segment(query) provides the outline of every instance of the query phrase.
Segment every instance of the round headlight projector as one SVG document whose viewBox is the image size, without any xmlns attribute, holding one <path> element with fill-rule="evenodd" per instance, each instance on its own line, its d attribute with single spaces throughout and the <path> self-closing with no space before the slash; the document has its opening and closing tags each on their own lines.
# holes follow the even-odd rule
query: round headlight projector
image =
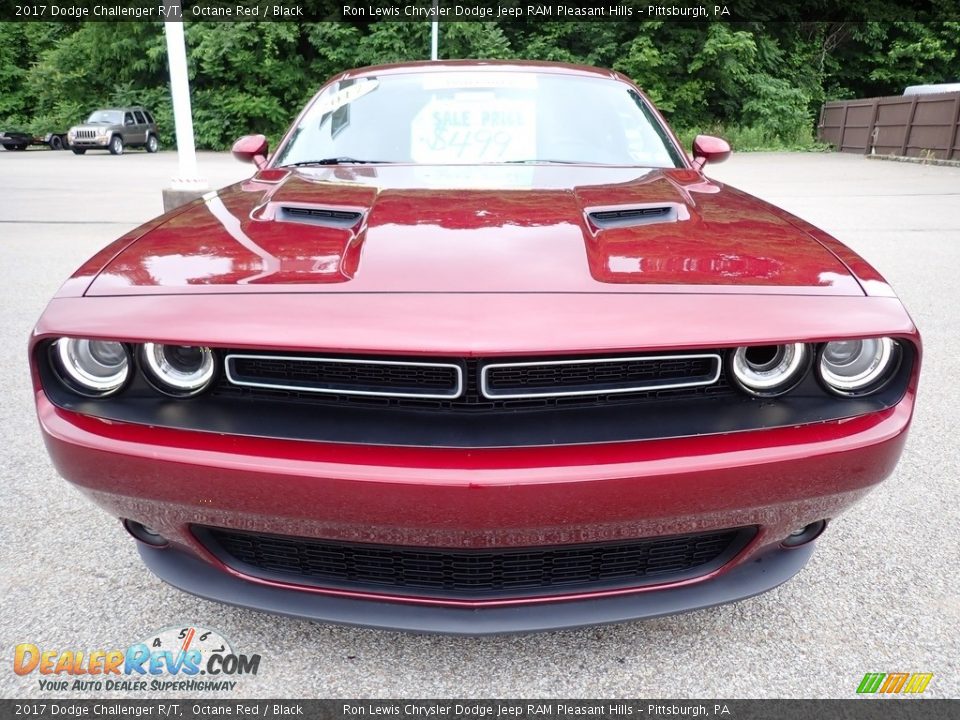
<svg viewBox="0 0 960 720">
<path fill-rule="evenodd" d="M 735 351 L 732 361 L 732 369 L 734 377 L 741 387 L 751 394 L 763 396 L 775 396 L 790 390 L 802 377 L 807 365 L 807 346 L 801 342 L 792 344 L 740 347 Z"/>
<path fill-rule="evenodd" d="M 832 390 L 841 394 L 857 394 L 875 389 L 890 377 L 890 370 L 894 366 L 897 356 L 897 346 L 890 337 L 849 340 L 827 342 L 820 355 L 819 372 L 825 384 Z"/>
<path fill-rule="evenodd" d="M 55 345 L 55 351 L 60 371 L 63 377 L 79 393 L 92 396 L 104 396 L 116 392 L 125 384 L 130 372 L 129 356 L 123 344 L 113 341 L 70 338 L 60 338 Z"/>
<path fill-rule="evenodd" d="M 166 345 L 155 343 L 144 343 L 142 357 L 147 376 L 161 391 L 178 396 L 192 395 L 200 392 L 207 387 L 213 378 L 215 370 L 214 356 L 209 348 L 194 346 Z"/>
</svg>

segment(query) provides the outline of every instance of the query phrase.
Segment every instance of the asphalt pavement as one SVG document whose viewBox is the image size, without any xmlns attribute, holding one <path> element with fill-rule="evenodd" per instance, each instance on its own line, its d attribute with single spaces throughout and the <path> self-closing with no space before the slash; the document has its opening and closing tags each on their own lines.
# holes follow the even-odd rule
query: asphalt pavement
<svg viewBox="0 0 960 720">
<path fill-rule="evenodd" d="M 84 694 L 42 691 L 35 673 L 20 678 L 11 670 L 14 645 L 26 642 L 60 650 L 124 648 L 158 628 L 195 624 L 220 631 L 238 651 L 263 655 L 258 675 L 243 677 L 234 691 L 210 697 L 813 697 L 852 698 L 865 672 L 933 672 L 927 696 L 960 697 L 960 445 L 958 432 L 960 399 L 960 169 L 879 161 L 841 154 L 737 154 L 708 174 L 774 202 L 829 231 L 871 261 L 893 283 L 924 335 L 925 357 L 917 415 L 904 456 L 893 477 L 829 527 L 808 567 L 791 582 L 765 595 L 723 607 L 631 624 L 528 636 L 472 639 L 412 635 L 335 627 L 238 609 L 200 600 L 169 587 L 143 569 L 133 543 L 117 523 L 57 476 L 44 450 L 35 418 L 26 357 L 27 336 L 50 296 L 75 267 L 105 244 L 161 211 L 161 190 L 177 172 L 175 154 L 131 152 L 121 157 L 35 150 L 19 153 L 0 151 L 0 287 L 2 291 L 0 374 L 8 388 L 0 397 L 2 423 L 0 473 L 0 697 L 80 697 Z M 244 177 L 250 172 L 227 154 L 200 154 L 200 168 L 215 187 Z M 93 696 L 144 697 L 151 693 L 102 692 Z"/>
</svg>

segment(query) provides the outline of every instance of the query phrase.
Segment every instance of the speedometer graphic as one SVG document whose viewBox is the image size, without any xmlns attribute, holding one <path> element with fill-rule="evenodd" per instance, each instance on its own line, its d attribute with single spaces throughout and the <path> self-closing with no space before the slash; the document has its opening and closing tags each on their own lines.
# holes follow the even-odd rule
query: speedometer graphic
<svg viewBox="0 0 960 720">
<path fill-rule="evenodd" d="M 233 655 L 233 651 L 229 643 L 220 632 L 198 625 L 187 625 L 185 626 L 170 626 L 149 635 L 140 641 L 148 647 L 151 652 L 162 652 L 167 651 L 176 654 L 181 653 L 185 654 L 190 651 L 197 651 L 201 654 L 202 662 L 197 664 L 204 667 L 212 654 Z"/>
</svg>

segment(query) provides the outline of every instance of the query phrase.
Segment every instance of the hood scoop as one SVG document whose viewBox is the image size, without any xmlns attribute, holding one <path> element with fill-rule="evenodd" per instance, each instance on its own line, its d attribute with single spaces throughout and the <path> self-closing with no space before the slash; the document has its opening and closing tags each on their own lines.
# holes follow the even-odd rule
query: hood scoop
<svg viewBox="0 0 960 720">
<path fill-rule="evenodd" d="M 327 227 L 342 228 L 346 229 L 356 226 L 363 217 L 363 213 L 356 210 L 329 207 L 282 205 L 278 205 L 274 213 L 274 221 L 287 222 Z"/>
<path fill-rule="evenodd" d="M 664 223 L 670 223 L 689 219 L 689 212 L 684 205 L 677 203 L 660 203 L 587 209 L 586 215 L 589 222 L 596 230 L 641 226 Z"/>
</svg>

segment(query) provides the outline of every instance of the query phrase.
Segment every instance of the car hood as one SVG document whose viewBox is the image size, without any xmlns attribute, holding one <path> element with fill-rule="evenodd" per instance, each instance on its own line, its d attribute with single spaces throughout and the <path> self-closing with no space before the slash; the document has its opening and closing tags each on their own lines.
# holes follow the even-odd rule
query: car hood
<svg viewBox="0 0 960 720">
<path fill-rule="evenodd" d="M 860 285 L 836 256 L 791 221 L 790 215 L 740 191 L 709 180 L 696 171 L 592 166 L 528 165 L 457 166 L 357 165 L 262 171 L 249 180 L 211 194 L 160 222 L 151 224 L 106 264 L 87 290 L 89 295 L 274 292 L 529 292 L 582 293 L 695 292 L 863 295 Z"/>
</svg>

